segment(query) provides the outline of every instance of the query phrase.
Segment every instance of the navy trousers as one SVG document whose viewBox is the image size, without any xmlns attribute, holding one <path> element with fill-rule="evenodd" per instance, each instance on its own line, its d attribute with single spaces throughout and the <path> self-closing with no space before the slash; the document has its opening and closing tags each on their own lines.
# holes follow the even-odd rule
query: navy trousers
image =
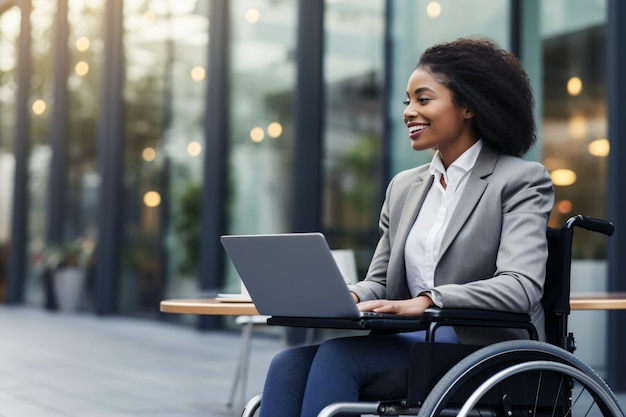
<svg viewBox="0 0 626 417">
<path fill-rule="evenodd" d="M 412 344 L 425 341 L 425 331 L 418 331 L 395 334 L 376 334 L 332 339 L 317 345 L 293 348 L 283 351 L 274 357 L 267 374 L 261 403 L 260 417 L 314 417 L 326 406 L 335 402 L 358 401 L 360 388 L 387 371 L 406 364 Z M 435 341 L 442 343 L 461 343 L 452 328 L 443 327 L 437 331 Z"/>
</svg>

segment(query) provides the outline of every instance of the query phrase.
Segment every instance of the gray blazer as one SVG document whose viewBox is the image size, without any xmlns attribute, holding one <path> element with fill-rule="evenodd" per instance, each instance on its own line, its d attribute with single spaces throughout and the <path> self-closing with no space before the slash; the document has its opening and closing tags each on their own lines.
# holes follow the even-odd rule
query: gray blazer
<svg viewBox="0 0 626 417">
<path fill-rule="evenodd" d="M 461 198 L 443 238 L 434 278 L 435 289 L 441 294 L 444 308 L 469 308 L 528 313 L 537 329 L 541 339 L 545 339 L 544 314 L 540 302 L 542 296 L 547 254 L 546 229 L 554 198 L 550 176 L 541 164 L 498 153 L 485 143 L 471 173 Z M 404 251 L 406 239 L 433 181 L 426 164 L 400 173 L 393 178 L 386 191 L 386 198 L 381 211 L 379 225 L 381 235 L 365 280 L 349 287 L 362 301 L 374 299 L 406 299 L 411 297 L 406 278 Z M 508 339 L 529 337 L 525 331 L 508 329 L 465 328 L 456 327 L 456 332 L 463 343 L 486 344 Z"/>
</svg>

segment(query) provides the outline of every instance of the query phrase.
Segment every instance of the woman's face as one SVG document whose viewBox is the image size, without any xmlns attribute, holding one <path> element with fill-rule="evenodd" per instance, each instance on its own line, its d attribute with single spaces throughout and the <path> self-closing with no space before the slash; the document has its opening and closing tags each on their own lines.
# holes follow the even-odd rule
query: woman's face
<svg viewBox="0 0 626 417">
<path fill-rule="evenodd" d="M 446 167 L 476 142 L 476 140 L 471 121 L 473 114 L 466 106 L 459 106 L 454 103 L 452 91 L 434 78 L 431 73 L 421 68 L 417 68 L 411 75 L 408 81 L 407 90 L 406 108 L 403 114 L 404 121 L 409 130 L 409 136 L 413 150 L 438 149 Z"/>
</svg>

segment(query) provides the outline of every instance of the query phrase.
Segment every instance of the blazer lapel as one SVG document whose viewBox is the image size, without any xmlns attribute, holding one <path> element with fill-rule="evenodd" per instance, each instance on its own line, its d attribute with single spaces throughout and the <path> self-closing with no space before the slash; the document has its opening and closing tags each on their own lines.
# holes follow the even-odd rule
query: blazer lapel
<svg viewBox="0 0 626 417">
<path fill-rule="evenodd" d="M 396 278 L 387 280 L 387 299 L 402 299 L 410 297 L 410 292 L 407 284 L 404 255 L 404 249 L 408 235 L 411 229 L 419 211 L 432 184 L 434 177 L 427 172 L 415 183 L 409 188 L 407 196 L 405 200 L 401 206 L 395 208 L 400 211 L 398 225 L 396 230 L 398 231 L 394 239 L 393 246 L 396 250 L 391 251 L 391 257 L 389 261 L 388 273 Z"/>
<path fill-rule="evenodd" d="M 485 143 L 474 166 L 466 184 L 461 197 L 443 237 L 439 253 L 438 260 L 440 260 L 459 232 L 467 220 L 482 196 L 487 186 L 487 182 L 483 179 L 492 174 L 499 155 Z"/>
<path fill-rule="evenodd" d="M 398 209 L 402 209 L 397 231 L 399 231 L 395 239 L 395 243 L 402 245 L 396 247 L 404 247 L 406 240 L 420 209 L 431 186 L 434 179 L 434 177 L 428 173 L 421 177 L 419 181 L 412 185 L 408 192 L 408 194 L 403 206 Z"/>
</svg>

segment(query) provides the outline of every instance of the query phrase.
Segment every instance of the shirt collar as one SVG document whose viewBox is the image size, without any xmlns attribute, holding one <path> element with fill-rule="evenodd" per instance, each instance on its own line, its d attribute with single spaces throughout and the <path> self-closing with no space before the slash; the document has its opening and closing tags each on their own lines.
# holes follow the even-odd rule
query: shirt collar
<svg viewBox="0 0 626 417">
<path fill-rule="evenodd" d="M 469 148 L 448 167 L 448 175 L 450 175 L 454 172 L 461 174 L 471 170 L 474 166 L 477 160 L 483 145 L 482 139 L 480 139 Z M 441 175 L 446 175 L 446 170 L 440 156 L 439 151 L 437 151 L 432 159 L 429 170 L 432 175 L 436 175 L 437 179 Z"/>
</svg>

